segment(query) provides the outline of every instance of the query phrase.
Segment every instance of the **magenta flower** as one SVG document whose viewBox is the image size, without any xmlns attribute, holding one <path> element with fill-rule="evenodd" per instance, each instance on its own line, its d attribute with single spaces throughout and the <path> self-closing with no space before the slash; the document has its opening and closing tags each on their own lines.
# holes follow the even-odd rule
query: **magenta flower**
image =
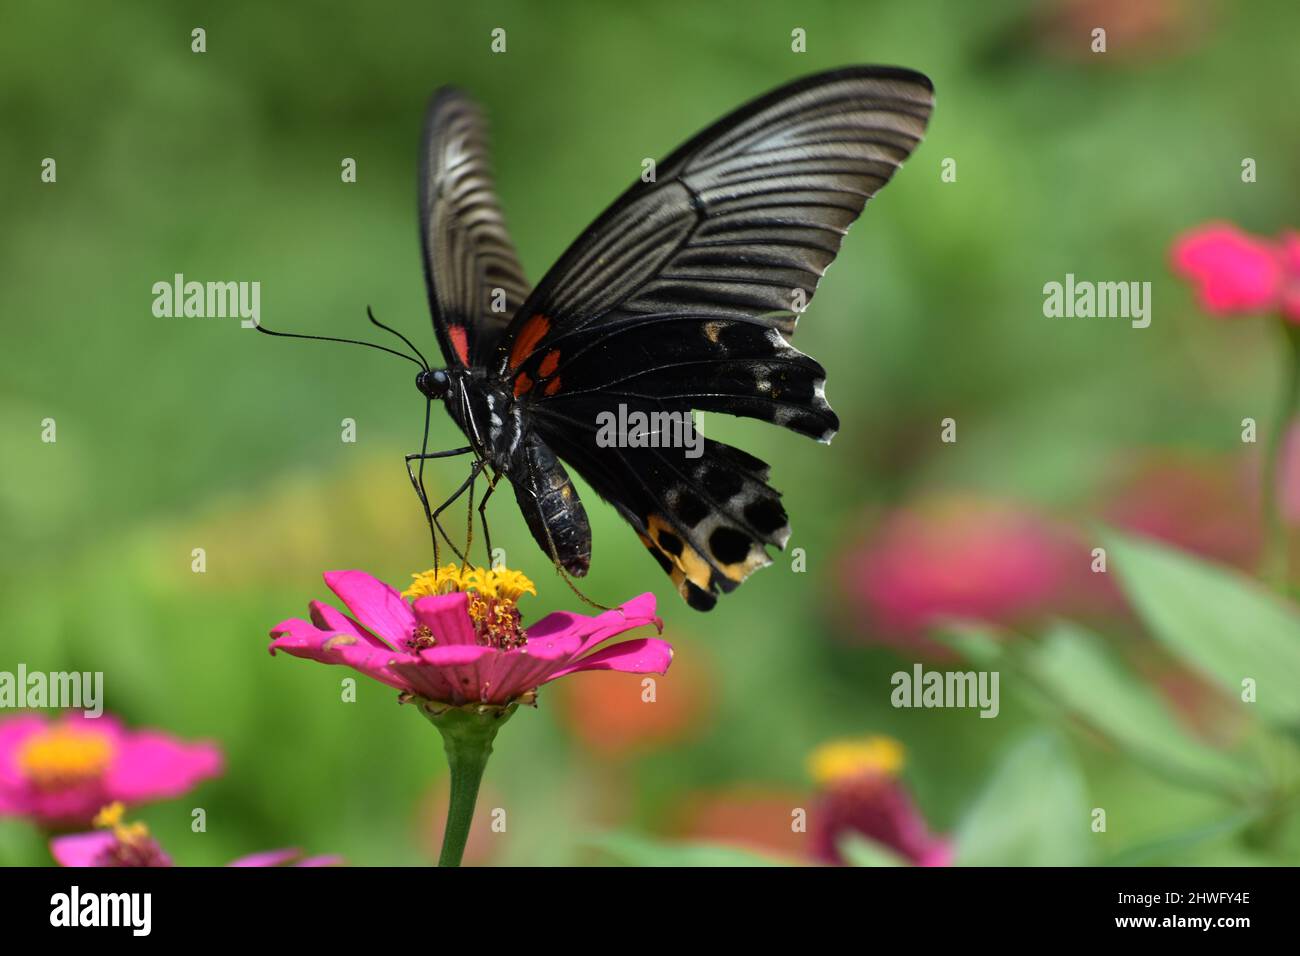
<svg viewBox="0 0 1300 956">
<path fill-rule="evenodd" d="M 938 657 L 946 656 L 944 650 L 925 636 L 928 629 L 946 619 L 963 618 L 1010 626 L 1046 609 L 1071 583 L 1087 561 L 1065 535 L 1034 514 L 1009 505 L 973 499 L 935 499 L 890 514 L 864 543 L 851 552 L 843 563 L 841 583 L 851 607 L 859 613 L 861 630 L 871 640 Z"/>
<path fill-rule="evenodd" d="M 949 840 L 931 834 L 926 822 L 897 778 L 904 760 L 903 746 L 891 738 L 879 736 L 858 740 L 843 740 L 826 743 L 813 752 L 809 762 L 812 773 L 822 788 L 808 814 L 812 857 L 819 862 L 840 867 L 848 862 L 843 853 L 843 843 L 851 836 L 867 838 L 916 866 L 949 866 L 954 855 Z"/>
<path fill-rule="evenodd" d="M 112 830 L 99 830 L 56 837 L 49 842 L 51 854 L 59 866 L 77 868 L 104 867 L 169 867 L 173 865 L 172 860 L 142 827 L 127 834 L 120 835 Z"/>
<path fill-rule="evenodd" d="M 101 810 L 93 822 L 103 829 L 55 837 L 50 842 L 51 855 L 60 866 L 77 868 L 94 867 L 170 867 L 174 862 L 150 834 L 144 823 L 123 823 L 124 808 L 121 803 L 115 803 Z M 342 858 L 335 856 L 307 857 L 298 849 L 281 849 L 248 855 L 229 863 L 229 867 L 276 867 L 280 866 L 313 867 L 342 865 Z"/>
<path fill-rule="evenodd" d="M 324 581 L 350 611 L 350 616 L 316 600 L 310 603 L 310 621 L 289 618 L 273 627 L 270 649 L 331 664 L 343 664 L 415 698 L 450 705 L 531 702 L 539 686 L 572 673 L 591 670 L 614 670 L 635 673 L 665 673 L 673 656 L 670 644 L 656 637 L 628 640 L 597 649 L 602 643 L 626 631 L 649 624 L 661 627 L 653 594 L 647 593 L 594 617 L 556 611 L 524 629 L 514 600 L 533 585 L 520 575 L 527 588 L 481 578 L 482 589 L 420 594 L 420 583 L 406 593 L 419 595 L 411 605 L 394 588 L 361 571 L 326 572 Z M 462 571 L 452 566 L 439 572 L 445 587 L 477 584 L 473 574 L 503 577 L 502 572 Z"/>
<path fill-rule="evenodd" d="M 1211 223 L 1184 234 L 1175 241 L 1171 253 L 1174 270 L 1195 285 L 1202 306 L 1210 313 L 1219 317 L 1279 310 L 1289 321 L 1300 322 L 1300 234 L 1288 232 L 1276 241 L 1255 237 L 1228 223 Z"/>
<path fill-rule="evenodd" d="M 440 731 L 448 761 L 450 797 L 439 866 L 461 865 L 482 778 L 498 730 L 522 704 L 534 704 L 539 686 L 575 672 L 594 670 L 665 674 L 673 656 L 669 643 L 652 637 L 601 645 L 628 630 L 650 623 L 661 629 L 652 594 L 647 593 L 594 617 L 562 612 L 553 613 L 525 628 L 516 602 L 525 593 L 537 593 L 533 583 L 516 570 L 449 566 L 414 576 L 416 582 L 402 594 L 360 570 L 325 573 L 324 580 L 351 612 L 350 616 L 317 601 L 309 605 L 311 621 L 290 618 L 272 628 L 270 649 L 327 663 L 345 665 L 399 690 L 399 701 L 417 700 L 419 712 Z"/>
<path fill-rule="evenodd" d="M 215 745 L 203 742 L 190 744 L 153 730 L 128 731 L 111 715 L 91 718 L 75 713 L 54 720 L 29 712 L 0 721 L 0 815 L 27 817 L 48 829 L 88 825 L 100 808 L 117 800 L 133 804 L 180 796 L 202 780 L 220 774 L 223 756 Z"/>
</svg>

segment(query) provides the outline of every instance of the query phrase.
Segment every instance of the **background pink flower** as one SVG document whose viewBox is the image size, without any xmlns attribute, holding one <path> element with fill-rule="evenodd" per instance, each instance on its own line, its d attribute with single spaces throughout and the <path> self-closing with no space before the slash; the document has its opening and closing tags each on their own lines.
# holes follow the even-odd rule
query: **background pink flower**
<svg viewBox="0 0 1300 956">
<path fill-rule="evenodd" d="M 1175 240 L 1171 253 L 1174 270 L 1194 284 L 1204 309 L 1217 317 L 1280 310 L 1291 321 L 1300 322 L 1300 237 L 1288 231 L 1278 242 L 1253 236 L 1231 224 L 1215 222 L 1191 230 Z"/>
<path fill-rule="evenodd" d="M 832 783 L 816 800 L 809 812 L 809 831 L 813 857 L 820 862 L 832 865 L 846 865 L 841 848 L 843 842 L 854 835 L 866 838 L 885 847 L 915 866 L 949 866 L 952 861 L 952 850 L 948 841 L 932 834 L 912 799 L 897 780 L 884 773 L 869 772 Z"/>
<path fill-rule="evenodd" d="M 65 867 L 168 867 L 174 865 L 172 860 L 148 834 L 125 840 L 111 829 L 55 837 L 50 842 L 51 854 L 59 865 Z M 251 854 L 233 861 L 226 866 L 244 868 L 256 868 L 290 866 L 307 868 L 344 865 L 340 856 L 306 857 L 300 849 L 288 848 Z"/>
<path fill-rule="evenodd" d="M 1114 478 L 1102 492 L 1103 500 L 1098 509 L 1100 518 L 1107 524 L 1153 538 L 1203 557 L 1246 569 L 1256 564 L 1262 543 L 1258 481 L 1240 455 L 1218 455 L 1170 450 L 1145 450 L 1128 455 L 1120 464 Z"/>
<path fill-rule="evenodd" d="M 131 839 L 123 839 L 112 830 L 97 830 L 56 837 L 50 841 L 51 854 L 58 865 L 65 867 L 169 867 L 173 865 L 172 860 L 146 832 Z"/>
<path fill-rule="evenodd" d="M 1047 608 L 1086 567 L 1086 555 L 1061 532 L 1034 513 L 1010 505 L 971 498 L 942 498 L 901 509 L 889 515 L 844 561 L 841 582 L 849 605 L 857 612 L 862 631 L 871 640 L 941 656 L 943 649 L 925 637 L 925 630 L 947 618 L 963 618 L 1010 625 Z"/>
<path fill-rule="evenodd" d="M 860 738 L 845 738 L 824 743 L 809 756 L 809 772 L 821 787 L 808 813 L 811 858 L 828 865 L 845 865 L 844 845 L 853 835 L 870 840 L 915 866 L 946 866 L 952 864 L 952 849 L 949 840 L 933 835 L 899 778 L 906 757 L 902 743 L 890 737 L 878 735 Z"/>
<path fill-rule="evenodd" d="M 0 721 L 0 815 L 24 816 L 47 828 L 87 825 L 102 807 L 115 801 L 132 804 L 179 796 L 204 779 L 220 774 L 223 756 L 214 744 L 202 742 L 190 744 L 154 730 L 129 731 L 111 714 L 92 719 L 75 712 L 52 720 L 41 714 L 22 714 Z"/>
</svg>

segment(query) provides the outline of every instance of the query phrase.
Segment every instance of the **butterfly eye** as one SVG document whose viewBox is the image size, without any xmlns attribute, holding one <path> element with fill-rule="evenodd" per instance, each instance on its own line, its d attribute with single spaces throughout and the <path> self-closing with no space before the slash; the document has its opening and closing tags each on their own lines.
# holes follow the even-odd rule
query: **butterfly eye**
<svg viewBox="0 0 1300 956">
<path fill-rule="evenodd" d="M 430 399 L 440 399 L 447 393 L 449 386 L 449 378 L 444 370 L 424 370 L 417 375 L 416 384 L 418 389 Z"/>
</svg>

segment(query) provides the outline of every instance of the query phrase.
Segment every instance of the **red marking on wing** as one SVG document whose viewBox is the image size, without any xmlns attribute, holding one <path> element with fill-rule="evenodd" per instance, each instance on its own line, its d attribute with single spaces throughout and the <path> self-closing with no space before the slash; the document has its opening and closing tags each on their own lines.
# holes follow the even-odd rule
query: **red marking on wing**
<svg viewBox="0 0 1300 956">
<path fill-rule="evenodd" d="M 468 368 L 469 364 L 467 333 L 465 327 L 458 325 L 448 325 L 448 333 L 454 352 L 462 364 Z"/>
<path fill-rule="evenodd" d="M 521 329 L 511 348 L 509 362 L 510 369 L 516 369 L 532 352 L 538 343 L 546 334 L 550 327 L 549 319 L 539 313 L 529 319 Z"/>
<path fill-rule="evenodd" d="M 549 382 L 545 387 L 543 391 L 546 396 L 554 395 L 561 388 L 561 381 L 560 377 L 556 377 Z"/>
<path fill-rule="evenodd" d="M 559 350 L 552 350 L 545 356 L 540 365 L 538 370 L 541 377 L 548 377 L 554 373 L 559 364 L 560 354 Z"/>
<path fill-rule="evenodd" d="M 525 373 L 521 373 L 516 377 L 513 392 L 516 397 L 520 397 L 531 389 L 534 383 L 532 379 Z"/>
</svg>

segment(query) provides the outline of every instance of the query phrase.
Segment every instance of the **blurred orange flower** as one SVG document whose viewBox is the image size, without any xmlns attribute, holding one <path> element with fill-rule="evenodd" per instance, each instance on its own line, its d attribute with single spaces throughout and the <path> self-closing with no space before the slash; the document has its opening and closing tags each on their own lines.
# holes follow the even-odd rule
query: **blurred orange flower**
<svg viewBox="0 0 1300 956">
<path fill-rule="evenodd" d="M 758 852 L 774 854 L 787 859 L 807 859 L 809 851 L 808 834 L 794 828 L 795 813 L 808 807 L 810 795 L 799 790 L 751 784 L 713 791 L 699 792 L 689 797 L 680 812 L 679 835 L 689 839 L 726 844 Z"/>
<path fill-rule="evenodd" d="M 699 734 L 707 726 L 714 680 L 703 649 L 697 648 L 690 654 L 677 656 L 670 674 L 649 676 L 611 672 L 599 681 L 573 681 L 556 684 L 551 698 L 566 729 L 588 749 L 604 758 L 625 757 L 666 746 Z"/>
</svg>

